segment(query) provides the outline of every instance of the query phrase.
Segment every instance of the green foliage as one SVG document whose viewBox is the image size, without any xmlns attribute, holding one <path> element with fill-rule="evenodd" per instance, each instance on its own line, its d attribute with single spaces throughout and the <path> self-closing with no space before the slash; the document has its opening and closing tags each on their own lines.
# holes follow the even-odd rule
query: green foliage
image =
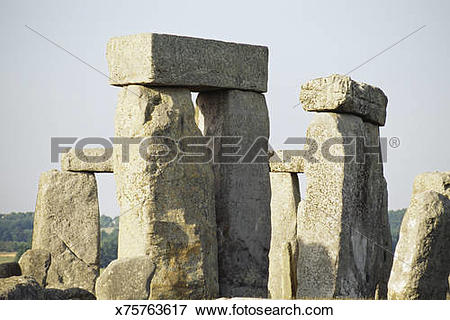
<svg viewBox="0 0 450 320">
<path fill-rule="evenodd" d="M 113 218 L 105 215 L 101 215 L 100 218 L 100 228 L 118 228 L 118 217 Z"/>
<path fill-rule="evenodd" d="M 29 249 L 31 249 L 31 241 L 29 242 L 20 242 L 17 247 L 17 250 L 16 255 L 14 261 L 17 262 L 18 262 L 23 253 Z"/>
<path fill-rule="evenodd" d="M 15 262 L 17 261 L 24 252 L 31 247 L 31 243 L 34 212 L 29 212 L 21 213 L 15 212 L 8 214 L 0 214 L 0 251 L 7 252 L 16 252 Z"/>
<path fill-rule="evenodd" d="M 0 241 L 17 242 L 27 242 L 31 241 L 32 232 L 33 224 L 33 220 L 34 212 L 19 213 L 13 212 L 9 214 L 0 214 Z"/>
<path fill-rule="evenodd" d="M 100 262 L 100 267 L 103 268 L 107 267 L 111 261 L 117 259 L 118 239 L 118 228 L 114 228 L 111 232 L 107 232 L 103 230 L 101 231 Z"/>
<path fill-rule="evenodd" d="M 389 219 L 390 229 L 392 237 L 392 247 L 394 251 L 398 241 L 399 237 L 400 228 L 402 221 L 404 215 L 406 211 L 406 209 L 401 209 L 397 210 L 392 210 L 388 212 L 389 214 Z"/>
</svg>

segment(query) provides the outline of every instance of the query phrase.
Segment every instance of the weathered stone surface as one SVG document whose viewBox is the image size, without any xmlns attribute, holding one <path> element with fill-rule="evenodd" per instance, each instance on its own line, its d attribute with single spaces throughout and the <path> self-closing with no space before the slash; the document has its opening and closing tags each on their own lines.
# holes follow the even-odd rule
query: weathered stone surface
<svg viewBox="0 0 450 320">
<path fill-rule="evenodd" d="M 125 258 L 112 261 L 99 277 L 96 284 L 96 295 L 99 300 L 148 300 L 150 293 L 150 284 L 155 271 L 155 266 L 148 256 L 139 256 L 141 257 L 129 258 Z"/>
<path fill-rule="evenodd" d="M 271 238 L 269 256 L 269 272 L 268 287 L 270 299 L 288 299 L 295 298 L 296 294 L 296 274 L 297 248 L 296 244 L 297 230 L 297 208 L 300 201 L 300 196 L 299 183 L 297 175 L 293 173 L 270 172 L 271 196 Z M 294 286 L 295 290 L 292 290 Z"/>
<path fill-rule="evenodd" d="M 269 134 L 269 122 L 267 108 L 264 95 L 258 93 L 235 90 L 226 90 L 198 94 L 197 103 L 204 117 L 205 136 L 215 136 L 242 137 L 241 142 L 224 139 L 216 139 L 214 168 L 215 176 L 217 231 L 217 235 L 219 251 L 219 278 L 220 296 L 267 297 L 268 265 L 268 253 L 270 245 L 271 228 L 270 223 L 270 181 L 267 155 L 267 141 Z M 229 163 L 230 157 L 223 154 L 235 153 L 242 162 L 238 163 Z M 229 149 L 228 143 L 234 144 L 238 142 L 239 151 Z M 256 152 L 247 152 L 256 140 Z M 256 157 L 258 150 L 266 154 Z M 244 154 L 248 155 L 242 158 Z"/>
<path fill-rule="evenodd" d="M 90 292 L 86 290 L 78 288 L 72 288 L 61 290 L 63 289 L 46 288 L 41 291 L 40 295 L 40 299 L 45 300 L 96 300 L 96 297 Z"/>
<path fill-rule="evenodd" d="M 42 249 L 30 249 L 25 252 L 20 258 L 19 262 L 23 275 L 33 277 L 39 284 L 41 286 L 45 287 L 48 269 L 50 266 L 51 260 L 51 256 L 49 251 Z"/>
<path fill-rule="evenodd" d="M 355 114 L 361 117 L 366 121 L 384 126 L 386 118 L 386 114 L 387 98 L 381 89 L 367 84 L 354 81 L 348 76 L 334 74 L 330 76 L 312 80 L 301 86 L 300 99 L 305 111 L 321 111 L 345 113 Z"/>
<path fill-rule="evenodd" d="M 297 285 L 297 268 L 298 250 L 296 241 L 290 241 L 288 242 L 283 242 L 281 246 L 281 267 L 280 272 L 281 276 L 280 278 L 281 288 L 279 297 L 274 299 L 296 299 Z M 270 281 L 270 274 L 269 279 Z"/>
<path fill-rule="evenodd" d="M 392 240 L 390 229 L 388 213 L 388 195 L 387 184 L 384 176 L 379 134 L 379 127 L 373 123 L 363 122 L 364 138 L 364 144 L 366 148 L 363 152 L 364 171 L 365 175 L 366 187 L 362 196 L 364 200 L 365 208 L 364 213 L 369 221 L 367 226 L 368 233 L 363 234 L 369 238 L 370 245 L 375 245 L 373 254 L 374 263 L 373 267 L 370 271 L 369 277 L 374 278 L 377 285 L 375 295 L 375 299 L 387 299 L 387 286 L 393 261 Z M 369 225 L 374 224 L 376 227 Z"/>
<path fill-rule="evenodd" d="M 93 292 L 99 269 L 99 214 L 97 194 L 97 186 L 94 174 L 86 173 L 60 172 L 56 170 L 42 173 L 39 182 L 38 194 L 34 221 L 32 249 L 43 249 L 49 251 L 51 255 L 51 264 L 48 271 L 46 280 L 47 286 L 60 289 L 79 288 Z"/>
<path fill-rule="evenodd" d="M 299 254 L 297 274 L 298 278 L 298 297 L 321 298 L 340 297 L 363 298 L 374 298 L 377 289 L 382 292 L 389 263 L 386 250 L 391 250 L 389 237 L 387 233 L 387 193 L 381 165 L 370 158 L 365 161 L 357 161 L 355 157 L 355 137 L 366 137 L 366 144 L 371 145 L 379 138 L 377 128 L 366 127 L 361 118 L 353 115 L 321 112 L 316 114 L 307 131 L 307 137 L 315 140 L 318 145 L 318 150 L 329 149 L 329 153 L 317 152 L 307 155 L 318 160 L 305 162 L 305 171 L 307 179 L 306 197 L 299 206 L 297 235 L 298 235 Z M 364 149 L 357 149 L 356 156 L 364 155 Z M 325 146 L 331 137 L 335 139 L 329 148 Z M 380 292 L 378 296 L 382 297 L 384 293 Z"/>
<path fill-rule="evenodd" d="M 108 42 L 106 55 L 108 62 L 111 84 L 120 86 L 134 84 L 152 86 L 160 86 L 183 87 L 196 91 L 202 91 L 220 88 L 247 90 L 262 92 L 267 91 L 268 63 L 268 47 L 250 45 L 163 34 L 148 33 L 113 38 Z"/>
<path fill-rule="evenodd" d="M 90 148 L 88 149 L 78 150 L 72 149 L 68 152 L 63 154 L 61 158 L 61 168 L 63 171 L 84 172 L 96 172 L 113 173 L 113 163 L 112 158 L 113 148 L 104 149 L 106 148 Z"/>
<path fill-rule="evenodd" d="M 22 275 L 20 265 L 16 262 L 7 262 L 9 263 L 4 263 L 0 264 L 0 278 L 5 278 L 13 276 L 18 276 Z"/>
<path fill-rule="evenodd" d="M 421 193 L 425 191 L 430 190 L 440 193 L 450 198 L 450 172 L 439 172 L 429 172 L 423 173 L 417 176 L 414 181 L 413 188 L 413 195 Z"/>
<path fill-rule="evenodd" d="M 210 163 L 177 163 L 181 155 L 171 154 L 176 158 L 170 162 L 161 157 L 150 156 L 159 152 L 164 154 L 168 150 L 157 142 L 155 136 L 164 136 L 176 141 L 185 136 L 201 136 L 200 130 L 196 126 L 194 120 L 194 109 L 189 90 L 180 88 L 165 88 L 153 89 L 140 86 L 129 86 L 121 89 L 115 120 L 115 137 L 141 138 L 153 137 L 143 158 L 140 154 L 138 145 L 130 145 L 129 161 L 122 161 L 122 148 L 114 148 L 114 172 L 116 180 L 118 201 L 121 209 L 118 250 L 119 259 L 144 255 L 148 255 L 157 268 L 151 284 L 150 299 L 197 299 L 212 298 L 218 295 L 217 268 L 217 247 L 214 202 L 214 178 Z"/>
<path fill-rule="evenodd" d="M 427 191 L 414 195 L 402 222 L 399 239 L 396 248 L 393 266 L 388 286 L 388 299 L 445 299 L 448 288 L 448 279 L 450 267 L 450 256 L 448 252 L 450 245 L 450 198 L 434 191 Z"/>
<path fill-rule="evenodd" d="M 270 171 L 273 172 L 277 172 L 298 173 L 304 173 L 304 159 L 299 156 L 291 156 L 288 154 L 292 151 L 288 150 L 281 150 L 279 151 L 275 151 L 272 156 L 271 155 L 269 159 Z"/>
<path fill-rule="evenodd" d="M 8 278 L 0 278 L 0 300 L 34 300 L 40 298 L 41 288 L 37 282 L 31 277 L 25 276 L 13 276 Z"/>
</svg>

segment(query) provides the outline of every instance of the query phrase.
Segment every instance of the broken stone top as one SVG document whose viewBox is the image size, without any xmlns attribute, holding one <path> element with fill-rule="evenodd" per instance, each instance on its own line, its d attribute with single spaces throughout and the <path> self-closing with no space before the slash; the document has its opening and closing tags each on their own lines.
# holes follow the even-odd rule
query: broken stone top
<svg viewBox="0 0 450 320">
<path fill-rule="evenodd" d="M 433 172 L 426 172 L 419 175 L 414 179 L 413 190 L 413 196 L 428 190 L 431 190 L 442 194 L 449 198 L 450 198 L 450 171 L 444 172 L 440 172 L 437 171 Z"/>
<path fill-rule="evenodd" d="M 268 51 L 267 47 L 172 35 L 151 33 L 139 34 L 112 38 L 108 41 L 106 54 L 110 75 L 110 84 L 120 86 L 135 84 L 150 86 L 176 86 L 188 88 L 194 91 L 206 91 L 216 89 L 235 89 L 262 92 L 267 92 L 268 64 Z"/>
<path fill-rule="evenodd" d="M 330 76 L 312 80 L 301 86 L 300 100 L 305 111 L 321 111 L 343 113 L 351 113 L 359 116 L 365 121 L 374 123 L 383 127 L 386 119 L 386 108 L 388 99 L 381 89 L 367 84 L 354 81 L 348 76 L 334 74 Z"/>
</svg>

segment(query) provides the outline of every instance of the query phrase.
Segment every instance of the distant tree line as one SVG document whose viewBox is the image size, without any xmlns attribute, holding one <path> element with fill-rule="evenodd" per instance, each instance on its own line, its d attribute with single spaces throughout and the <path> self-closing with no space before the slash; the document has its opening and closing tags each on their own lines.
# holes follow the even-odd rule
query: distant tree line
<svg viewBox="0 0 450 320">
<path fill-rule="evenodd" d="M 16 252 L 16 262 L 23 253 L 31 247 L 34 212 L 13 212 L 9 214 L 0 214 L 0 252 Z M 100 265 L 103 269 L 113 260 L 117 259 L 118 237 L 118 217 L 114 218 L 101 214 L 100 219 L 101 236 L 100 245 Z M 389 211 L 389 218 L 393 249 L 394 251 L 398 241 L 400 226 L 406 209 L 399 209 L 401 210 Z"/>
<path fill-rule="evenodd" d="M 17 261 L 25 251 L 31 248 L 34 212 L 13 212 L 8 214 L 0 214 L 0 252 L 16 252 L 16 256 L 15 260 Z M 113 218 L 102 214 L 100 218 L 101 235 L 100 266 L 105 267 L 113 260 L 117 259 L 118 218 Z"/>
<path fill-rule="evenodd" d="M 398 242 L 401 223 L 404 215 L 406 211 L 406 209 L 400 209 L 398 210 L 393 210 L 389 211 L 389 218 L 390 228 L 392 239 L 392 248 L 394 252 Z"/>
</svg>

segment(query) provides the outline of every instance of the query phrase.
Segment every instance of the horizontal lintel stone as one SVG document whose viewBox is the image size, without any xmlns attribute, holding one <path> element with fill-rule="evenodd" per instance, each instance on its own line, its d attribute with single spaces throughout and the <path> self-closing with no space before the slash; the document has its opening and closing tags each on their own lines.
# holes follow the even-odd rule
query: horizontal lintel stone
<svg viewBox="0 0 450 320">
<path fill-rule="evenodd" d="M 207 91 L 217 89 L 235 89 L 262 92 L 267 92 L 268 66 L 268 48 L 263 46 L 251 45 L 172 35 L 152 33 L 143 33 L 134 35 L 115 37 L 108 41 L 106 54 L 110 76 L 110 84 L 118 86 L 132 85 L 185 87 L 195 91 Z"/>
<path fill-rule="evenodd" d="M 270 172 L 299 173 L 304 173 L 304 158 L 298 155 L 294 155 L 299 151 L 289 150 L 280 150 L 274 152 L 269 159 Z"/>
<path fill-rule="evenodd" d="M 112 148 L 94 148 L 76 149 L 71 148 L 68 152 L 63 154 L 61 158 L 61 167 L 62 171 L 83 172 L 113 173 Z"/>
<path fill-rule="evenodd" d="M 312 80 L 301 86 L 300 101 L 305 111 L 319 111 L 342 113 L 349 113 L 359 116 L 365 121 L 374 123 L 380 126 L 384 126 L 386 119 L 386 110 L 388 99 L 381 89 L 367 84 L 358 82 L 353 80 L 348 76 L 334 74 L 330 76 Z"/>
</svg>

